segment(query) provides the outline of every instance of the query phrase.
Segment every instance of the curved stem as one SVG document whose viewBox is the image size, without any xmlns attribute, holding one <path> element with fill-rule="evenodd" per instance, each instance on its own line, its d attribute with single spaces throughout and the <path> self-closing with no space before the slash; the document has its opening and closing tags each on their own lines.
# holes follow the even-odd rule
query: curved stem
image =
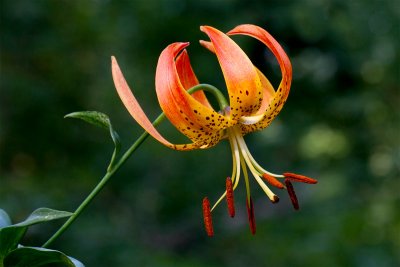
<svg viewBox="0 0 400 267">
<path fill-rule="evenodd" d="M 144 132 L 132 145 L 123 155 L 117 163 L 112 167 L 110 171 L 107 172 L 101 180 L 92 191 L 86 198 L 79 206 L 75 211 L 71 217 L 64 223 L 52 237 L 41 246 L 44 248 L 46 248 L 66 230 L 79 216 L 82 212 L 91 202 L 94 198 L 102 189 L 109 180 L 114 174 L 126 161 L 131 155 L 146 139 L 149 135 L 148 132 Z M 165 119 L 164 113 L 162 113 L 154 120 L 153 125 L 156 126 Z"/>
<path fill-rule="evenodd" d="M 191 94 L 197 91 L 201 91 L 199 90 L 205 91 L 210 93 L 216 98 L 221 111 L 224 111 L 226 107 L 230 106 L 229 105 L 225 97 L 220 90 L 213 86 L 208 84 L 199 84 L 187 90 L 188 93 Z"/>
<path fill-rule="evenodd" d="M 41 247 L 46 248 L 51 244 L 78 218 L 83 211 L 91 202 L 95 197 L 102 189 L 114 174 L 126 161 L 131 155 L 145 140 L 149 136 L 149 132 L 144 132 L 132 145 L 122 156 L 119 161 L 114 164 L 115 155 L 113 153 L 112 163 L 106 173 L 97 185 L 75 211 L 71 217 L 59 228 L 57 232 L 46 241 Z M 209 92 L 216 98 L 221 109 L 221 110 L 225 110 L 228 104 L 223 94 L 215 87 L 211 85 L 205 84 L 199 84 L 187 90 L 188 93 L 191 94 L 197 91 L 201 90 Z M 154 120 L 153 125 L 156 126 L 165 119 L 165 115 L 166 114 L 162 113 Z"/>
</svg>

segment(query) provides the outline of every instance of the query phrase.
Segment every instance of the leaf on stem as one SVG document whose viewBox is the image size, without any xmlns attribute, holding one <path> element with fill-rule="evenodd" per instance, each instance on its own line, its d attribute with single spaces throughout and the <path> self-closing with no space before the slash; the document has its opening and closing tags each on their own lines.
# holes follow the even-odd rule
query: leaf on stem
<svg viewBox="0 0 400 267">
<path fill-rule="evenodd" d="M 107 169 L 109 173 L 114 165 L 116 157 L 120 150 L 121 145 L 119 136 L 115 130 L 113 128 L 111 122 L 109 118 L 106 114 L 96 111 L 78 111 L 80 112 L 75 112 L 65 115 L 64 118 L 73 118 L 80 119 L 88 123 L 96 126 L 101 128 L 109 130 L 112 139 L 114 143 L 115 148 L 113 152 L 111 160 Z"/>
<path fill-rule="evenodd" d="M 47 208 L 40 208 L 32 212 L 32 213 L 27 219 L 22 222 L 12 225 L 5 226 L 0 228 L 0 264 L 8 253 L 13 250 L 17 248 L 18 244 L 26 232 L 29 226 L 45 222 L 63 218 L 69 217 L 74 214 L 69 212 L 64 211 L 60 211 Z"/>
<path fill-rule="evenodd" d="M 85 267 L 82 263 L 75 259 L 66 255 L 59 251 L 36 247 L 19 247 L 8 254 L 4 260 L 4 267 L 20 267 L 27 266 L 34 267 L 49 266 L 72 267 Z"/>
</svg>

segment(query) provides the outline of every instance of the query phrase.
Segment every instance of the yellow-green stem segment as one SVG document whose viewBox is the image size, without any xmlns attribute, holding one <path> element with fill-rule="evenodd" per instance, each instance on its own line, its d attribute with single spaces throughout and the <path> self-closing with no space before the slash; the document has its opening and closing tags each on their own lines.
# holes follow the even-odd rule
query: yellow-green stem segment
<svg viewBox="0 0 400 267">
<path fill-rule="evenodd" d="M 79 206 L 72 215 L 42 246 L 44 248 L 48 248 L 60 235 L 64 233 L 67 228 L 76 220 L 83 211 L 91 202 L 103 188 L 109 180 L 115 173 L 126 161 L 139 146 L 145 141 L 149 134 L 148 132 L 144 132 L 131 146 L 122 156 L 119 161 L 114 164 L 107 172 L 96 186 L 86 198 Z M 210 93 L 217 99 L 220 109 L 223 110 L 228 106 L 228 104 L 223 94 L 215 87 L 211 85 L 205 84 L 200 84 L 191 88 L 187 92 L 191 94 L 197 91 L 201 90 L 206 91 Z M 153 122 L 153 125 L 156 126 L 162 122 L 165 118 L 165 114 L 161 113 Z"/>
</svg>

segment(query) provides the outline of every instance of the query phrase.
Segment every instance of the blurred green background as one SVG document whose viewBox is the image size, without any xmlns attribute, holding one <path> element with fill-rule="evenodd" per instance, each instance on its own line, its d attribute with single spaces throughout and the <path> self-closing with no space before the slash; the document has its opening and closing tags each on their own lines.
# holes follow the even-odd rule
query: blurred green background
<svg viewBox="0 0 400 267">
<path fill-rule="evenodd" d="M 205 151 L 173 152 L 150 138 L 134 155 L 75 223 L 52 247 L 79 259 L 88 266 L 395 266 L 400 264 L 399 99 L 399 29 L 400 3 L 395 0 L 359 1 L 336 0 L 270 1 L 209 0 L 195 1 L 166 0 L 124 1 L 0 0 L 0 59 L 0 207 L 6 210 L 15 222 L 22 220 L 33 210 L 43 206 L 72 212 L 97 183 L 104 172 L 113 148 L 107 132 L 75 120 L 62 119 L 65 114 L 80 110 L 99 110 L 109 115 L 126 148 L 143 132 L 125 110 L 114 89 L 110 72 L 110 56 L 115 55 L 138 99 L 152 119 L 160 113 L 154 87 L 154 74 L 159 53 L 169 44 L 176 41 L 191 41 L 189 52 L 193 66 L 201 82 L 213 84 L 224 90 L 225 86 L 216 58 L 197 43 L 207 36 L 198 30 L 200 25 L 211 25 L 225 32 L 242 23 L 256 24 L 266 29 L 284 46 L 292 61 L 294 72 L 292 90 L 285 108 L 269 128 L 245 137 L 254 157 L 266 168 L 274 172 L 294 171 L 318 178 L 319 184 L 312 186 L 296 185 L 301 207 L 300 212 L 294 212 L 285 192 L 278 192 L 282 201 L 276 205 L 271 204 L 255 182 L 251 181 L 257 224 L 257 234 L 252 237 L 248 227 L 243 183 L 236 192 L 237 217 L 230 220 L 223 203 L 213 215 L 216 236 L 210 239 L 204 232 L 201 211 L 201 200 L 206 195 L 214 202 L 224 190 L 225 178 L 231 174 L 231 156 L 227 141 Z M 253 61 L 276 86 L 281 78 L 277 63 L 262 44 L 250 38 L 234 37 Z M 60 226 L 61 222 L 33 227 L 28 233 L 24 245 L 40 246 Z M 176 130 L 165 122 L 159 129 L 170 139 L 182 140 Z"/>
</svg>

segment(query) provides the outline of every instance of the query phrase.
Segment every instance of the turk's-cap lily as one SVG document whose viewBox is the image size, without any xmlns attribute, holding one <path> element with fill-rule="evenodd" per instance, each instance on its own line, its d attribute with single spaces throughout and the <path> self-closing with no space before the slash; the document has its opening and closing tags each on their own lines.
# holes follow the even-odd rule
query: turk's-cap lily
<svg viewBox="0 0 400 267">
<path fill-rule="evenodd" d="M 148 118 L 131 91 L 121 71 L 116 59 L 112 56 L 112 71 L 114 83 L 120 98 L 131 115 L 151 136 L 166 146 L 176 150 L 206 149 L 215 145 L 223 139 L 228 139 L 232 150 L 233 167 L 232 174 L 226 181 L 226 190 L 212 207 L 208 198 L 203 198 L 203 211 L 205 227 L 208 235 L 212 236 L 214 232 L 211 217 L 212 210 L 226 197 L 229 215 L 234 218 L 235 214 L 233 192 L 237 186 L 242 172 L 245 179 L 247 197 L 246 204 L 251 232 L 254 234 L 256 230 L 253 203 L 250 193 L 248 169 L 252 175 L 271 201 L 275 203 L 280 200 L 267 184 L 287 191 L 295 209 L 300 208 L 291 182 L 318 183 L 313 178 L 291 173 L 275 174 L 267 171 L 257 163 L 249 151 L 243 137 L 247 133 L 266 128 L 280 112 L 289 94 L 292 78 L 292 69 L 290 61 L 280 44 L 266 31 L 258 26 L 246 24 L 237 26 L 226 34 L 210 26 L 203 26 L 199 28 L 207 35 L 211 41 L 200 41 L 201 45 L 214 53 L 217 57 L 225 80 L 229 98 L 229 104 L 221 93 L 215 87 L 204 84 L 200 84 L 191 66 L 186 48 L 190 43 L 177 42 L 169 45 L 161 53 L 158 62 L 155 81 L 157 97 L 161 108 L 168 119 L 180 132 L 188 137 L 193 142 L 186 144 L 174 144 L 164 138 L 156 129 Z M 244 52 L 229 36 L 238 34 L 250 36 L 264 43 L 277 59 L 282 75 L 281 82 L 276 90 L 269 81 L 253 64 Z M 216 111 L 208 101 L 204 91 L 210 91 L 217 99 L 220 110 Z M 284 184 L 278 180 L 283 178 Z"/>
</svg>

